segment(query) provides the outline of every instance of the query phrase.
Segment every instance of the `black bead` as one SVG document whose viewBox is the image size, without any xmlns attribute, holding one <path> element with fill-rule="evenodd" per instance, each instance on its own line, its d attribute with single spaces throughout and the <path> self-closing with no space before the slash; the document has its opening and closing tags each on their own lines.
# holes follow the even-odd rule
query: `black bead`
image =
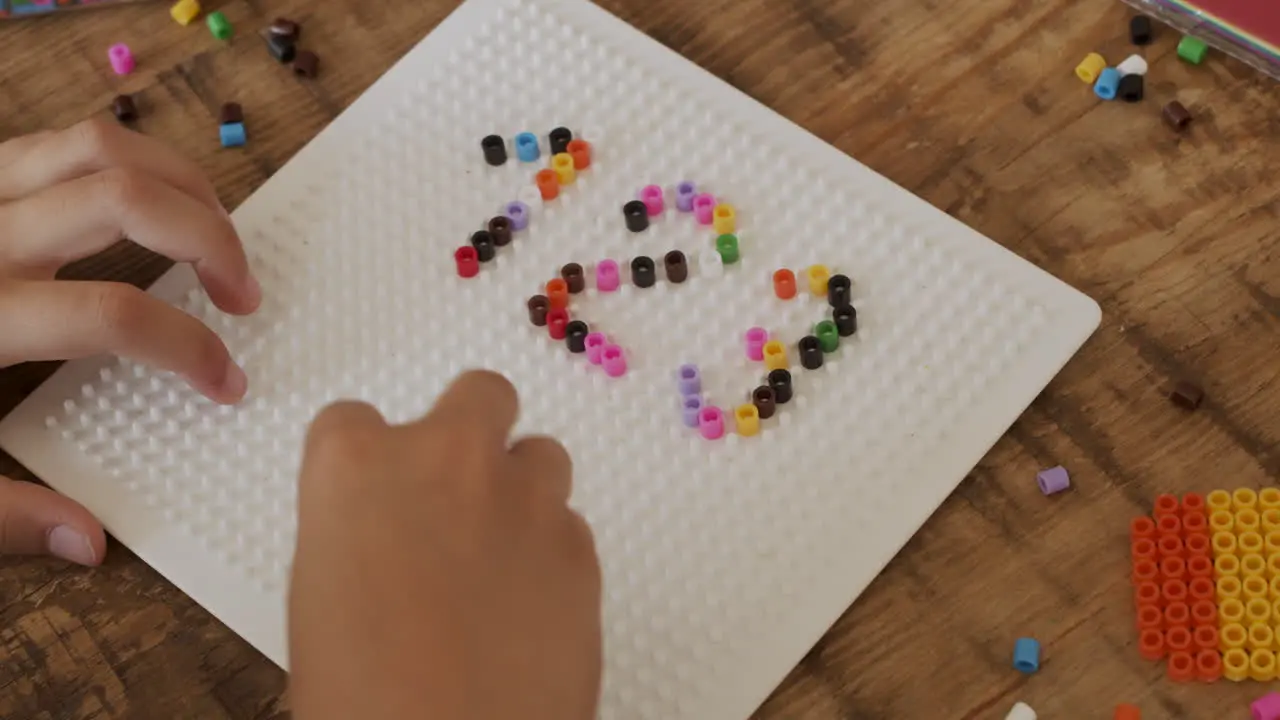
<svg viewBox="0 0 1280 720">
<path fill-rule="evenodd" d="M 589 326 L 585 322 L 578 320 L 573 320 L 566 327 L 566 341 L 569 351 L 576 354 L 585 352 L 586 348 L 585 343 L 586 338 L 590 331 Z"/>
<path fill-rule="evenodd" d="M 226 103 L 221 108 L 219 114 L 219 124 L 224 124 L 244 123 L 244 116 L 242 106 L 237 103 Z"/>
<path fill-rule="evenodd" d="M 583 267 L 577 263 L 570 263 L 563 266 L 561 270 L 561 277 L 566 283 L 569 293 L 576 294 L 585 290 L 585 275 Z"/>
<path fill-rule="evenodd" d="M 296 53 L 296 56 L 293 61 L 293 66 L 295 75 L 306 78 L 315 78 L 318 74 L 318 69 L 320 60 L 317 54 L 311 51 L 304 50 Z"/>
<path fill-rule="evenodd" d="M 637 287 L 646 288 L 653 286 L 656 282 L 656 270 L 654 261 L 650 258 L 646 256 L 640 256 L 632 260 L 631 264 L 632 278 L 633 282 Z"/>
<path fill-rule="evenodd" d="M 1135 103 L 1141 101 L 1144 96 L 1144 76 L 1137 74 L 1130 74 L 1121 78 L 1117 91 L 1117 96 L 1126 102 Z"/>
<path fill-rule="evenodd" d="M 838 274 L 829 278 L 828 285 L 828 296 L 829 304 L 834 308 L 838 308 L 850 304 L 851 298 L 852 281 L 848 276 Z"/>
<path fill-rule="evenodd" d="M 1144 16 L 1139 15 L 1132 18 L 1130 22 L 1130 36 L 1132 44 L 1141 46 L 1148 45 L 1152 39 L 1152 24 L 1150 19 Z"/>
<path fill-rule="evenodd" d="M 129 95 L 121 95 L 114 98 L 111 108 L 113 113 L 118 120 L 123 123 L 129 123 L 137 120 L 138 116 L 137 110 L 134 102 Z"/>
<path fill-rule="evenodd" d="M 481 145 L 486 162 L 492 166 L 501 166 L 505 164 L 508 158 L 506 143 L 503 137 L 496 135 L 490 135 L 482 139 Z"/>
<path fill-rule="evenodd" d="M 803 337 L 799 342 L 799 353 L 802 366 L 810 370 L 815 370 L 821 368 L 823 363 L 823 354 L 820 342 L 817 337 L 811 335 Z"/>
<path fill-rule="evenodd" d="M 628 229 L 633 232 L 638 233 L 646 230 L 649 226 L 649 219 L 647 206 L 641 201 L 636 200 L 629 202 L 623 206 L 623 212 Z"/>
<path fill-rule="evenodd" d="M 670 282 L 675 284 L 682 283 L 688 278 L 688 270 L 687 257 L 680 251 L 674 250 L 667 253 L 664 257 L 664 264 L 667 277 Z"/>
<path fill-rule="evenodd" d="M 286 38 L 295 43 L 299 39 L 301 29 L 299 24 L 285 18 L 277 18 L 268 29 L 270 35 Z"/>
<path fill-rule="evenodd" d="M 760 386 L 752 394 L 751 398 L 758 411 L 760 419 L 769 419 L 776 413 L 776 403 L 774 390 L 767 386 Z"/>
<path fill-rule="evenodd" d="M 550 145 L 550 151 L 552 155 L 566 153 L 568 152 L 568 145 L 573 139 L 573 134 L 568 128 L 562 127 L 557 127 L 551 131 L 549 135 Z"/>
<path fill-rule="evenodd" d="M 478 259 L 482 262 L 487 262 L 493 259 L 496 254 L 496 249 L 493 237 L 488 231 L 478 231 L 472 235 L 470 242 L 477 252 Z"/>
<path fill-rule="evenodd" d="M 792 380 L 791 372 L 782 368 L 769 373 L 768 378 L 768 385 L 773 392 L 776 404 L 785 404 L 791 400 L 793 395 Z"/>
<path fill-rule="evenodd" d="M 280 63 L 285 64 L 292 62 L 296 56 L 297 51 L 296 48 L 295 40 L 286 36 L 271 34 L 267 42 L 268 48 L 271 55 Z"/>
<path fill-rule="evenodd" d="M 536 295 L 527 300 L 527 306 L 530 322 L 535 326 L 544 328 L 547 324 L 547 318 L 550 308 L 550 303 L 548 298 L 543 295 Z"/>
<path fill-rule="evenodd" d="M 504 247 L 510 244 L 513 238 L 512 224 L 510 219 L 504 216 L 495 216 L 488 224 L 488 230 L 493 240 L 494 244 L 498 247 Z"/>
<path fill-rule="evenodd" d="M 833 309 L 833 318 L 840 336 L 847 337 L 856 334 L 857 330 L 857 315 L 856 310 L 851 304 Z"/>
</svg>

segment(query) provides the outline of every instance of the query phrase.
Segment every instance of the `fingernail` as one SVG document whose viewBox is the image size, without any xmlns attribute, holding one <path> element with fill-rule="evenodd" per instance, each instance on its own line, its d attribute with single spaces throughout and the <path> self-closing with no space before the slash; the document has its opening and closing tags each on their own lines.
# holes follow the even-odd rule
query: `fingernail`
<svg viewBox="0 0 1280 720">
<path fill-rule="evenodd" d="M 63 525 L 55 527 L 48 535 L 48 550 L 50 554 L 68 561 L 83 565 L 93 565 L 97 564 L 97 558 L 89 539 L 84 535 L 73 528 Z"/>
<path fill-rule="evenodd" d="M 245 371 L 233 361 L 229 361 L 223 383 L 223 389 L 230 396 L 234 397 L 237 401 L 243 397 L 247 391 L 248 380 Z"/>
</svg>

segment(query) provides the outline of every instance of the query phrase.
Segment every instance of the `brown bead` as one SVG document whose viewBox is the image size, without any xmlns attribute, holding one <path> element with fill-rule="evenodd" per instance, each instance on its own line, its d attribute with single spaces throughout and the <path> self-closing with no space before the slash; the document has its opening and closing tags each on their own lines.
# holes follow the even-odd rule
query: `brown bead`
<svg viewBox="0 0 1280 720">
<path fill-rule="evenodd" d="M 513 238 L 511 223 L 510 219 L 504 216 L 496 216 L 488 223 L 488 230 L 492 237 L 495 245 L 499 247 L 504 247 L 510 244 Z"/>
<path fill-rule="evenodd" d="M 304 50 L 297 52 L 293 62 L 293 67 L 295 74 L 301 77 L 312 78 L 316 77 L 318 72 L 319 60 L 318 56 L 313 52 Z"/>
<path fill-rule="evenodd" d="M 547 325 L 547 318 L 550 308 L 550 301 L 546 296 L 540 295 L 535 295 L 529 299 L 527 304 L 530 322 L 535 326 L 539 327 L 543 327 Z"/>
<path fill-rule="evenodd" d="M 1187 127 L 1193 119 L 1189 112 L 1182 104 L 1175 100 L 1168 103 L 1163 109 L 1162 114 L 1164 119 L 1173 129 L 1181 131 Z"/>
<path fill-rule="evenodd" d="M 121 95 L 114 98 L 111 109 L 115 117 L 121 122 L 127 123 L 137 120 L 138 115 L 135 103 L 129 95 Z"/>
<path fill-rule="evenodd" d="M 1174 404 L 1184 409 L 1192 411 L 1196 410 L 1202 403 L 1204 396 L 1204 391 L 1199 386 L 1187 381 L 1180 381 L 1175 386 L 1169 397 Z"/>
<path fill-rule="evenodd" d="M 223 124 L 244 123 L 244 118 L 243 111 L 241 105 L 237 103 L 226 103 L 221 108 L 219 114 L 219 123 Z"/>
<path fill-rule="evenodd" d="M 585 276 L 583 267 L 575 262 L 564 265 L 561 271 L 561 275 L 568 287 L 568 292 L 572 294 L 576 294 L 585 290 Z"/>
<path fill-rule="evenodd" d="M 673 283 L 683 283 L 688 277 L 688 266 L 686 256 L 680 251 L 674 250 L 664 255 L 664 265 L 666 274 L 669 281 Z"/>
<path fill-rule="evenodd" d="M 285 18 L 277 18 L 269 28 L 269 32 L 273 35 L 289 39 L 296 42 L 300 36 L 301 28 L 299 24 Z"/>
<path fill-rule="evenodd" d="M 774 390 L 767 386 L 760 386 L 752 394 L 751 399 L 756 408 L 761 419 L 769 419 L 776 413 L 776 400 Z"/>
</svg>

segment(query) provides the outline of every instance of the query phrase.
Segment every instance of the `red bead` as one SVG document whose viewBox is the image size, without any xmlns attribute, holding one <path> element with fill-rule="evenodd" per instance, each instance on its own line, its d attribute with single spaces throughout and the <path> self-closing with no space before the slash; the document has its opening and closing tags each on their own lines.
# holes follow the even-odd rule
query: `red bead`
<svg viewBox="0 0 1280 720">
<path fill-rule="evenodd" d="M 564 340 L 567 335 L 567 327 L 570 320 L 568 311 L 562 308 L 553 308 L 547 315 L 547 326 L 550 337 L 555 340 Z"/>
<path fill-rule="evenodd" d="M 469 246 L 465 246 L 457 249 L 455 253 L 455 260 L 459 277 L 466 278 L 471 278 L 476 276 L 479 272 L 480 267 L 478 253 L 474 247 Z"/>
</svg>

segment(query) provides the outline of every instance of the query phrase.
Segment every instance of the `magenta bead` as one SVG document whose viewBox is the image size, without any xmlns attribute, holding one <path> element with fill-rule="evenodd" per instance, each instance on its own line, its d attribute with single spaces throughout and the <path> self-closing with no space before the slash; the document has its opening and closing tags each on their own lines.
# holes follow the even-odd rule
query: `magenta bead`
<svg viewBox="0 0 1280 720">
<path fill-rule="evenodd" d="M 713 215 L 717 202 L 715 197 L 710 194 L 704 193 L 697 196 L 694 201 L 694 210 L 697 221 L 703 225 L 711 225 L 714 219 Z"/>
<path fill-rule="evenodd" d="M 748 330 L 745 336 L 746 352 L 748 359 L 756 362 L 760 362 L 764 360 L 763 348 L 769 341 L 768 331 L 763 328 L 755 327 Z"/>
<path fill-rule="evenodd" d="M 639 194 L 639 199 L 645 204 L 649 216 L 656 216 L 662 214 L 665 206 L 664 199 L 664 190 L 659 186 L 653 184 L 642 189 Z"/>
<path fill-rule="evenodd" d="M 617 290 L 620 284 L 620 273 L 618 263 L 612 260 L 601 260 L 596 267 L 596 279 L 597 289 L 602 292 L 612 292 Z"/>
<path fill-rule="evenodd" d="M 682 212 L 692 212 L 694 208 L 694 201 L 697 195 L 695 183 L 688 181 L 683 181 L 676 186 L 676 201 L 677 209 Z"/>
<path fill-rule="evenodd" d="M 603 353 L 607 345 L 607 341 L 606 337 L 603 333 L 593 332 L 586 336 L 585 341 L 586 354 L 588 361 L 595 365 L 601 365 L 603 361 Z"/>
<path fill-rule="evenodd" d="M 627 363 L 622 349 L 615 345 L 609 345 L 603 349 L 602 358 L 602 363 L 607 376 L 615 378 L 623 376 L 627 370 Z"/>
<path fill-rule="evenodd" d="M 1251 713 L 1253 720 L 1280 720 L 1280 694 L 1273 692 L 1257 700 L 1250 705 Z"/>
<path fill-rule="evenodd" d="M 126 75 L 132 72 L 136 65 L 134 57 L 127 45 L 120 43 L 111 46 L 108 51 L 109 60 L 113 70 L 118 75 Z"/>
<path fill-rule="evenodd" d="M 720 408 L 713 406 L 708 406 L 701 410 L 699 417 L 699 430 L 703 438 L 710 440 L 715 440 L 723 437 L 725 430 L 725 425 L 723 412 Z"/>
</svg>

